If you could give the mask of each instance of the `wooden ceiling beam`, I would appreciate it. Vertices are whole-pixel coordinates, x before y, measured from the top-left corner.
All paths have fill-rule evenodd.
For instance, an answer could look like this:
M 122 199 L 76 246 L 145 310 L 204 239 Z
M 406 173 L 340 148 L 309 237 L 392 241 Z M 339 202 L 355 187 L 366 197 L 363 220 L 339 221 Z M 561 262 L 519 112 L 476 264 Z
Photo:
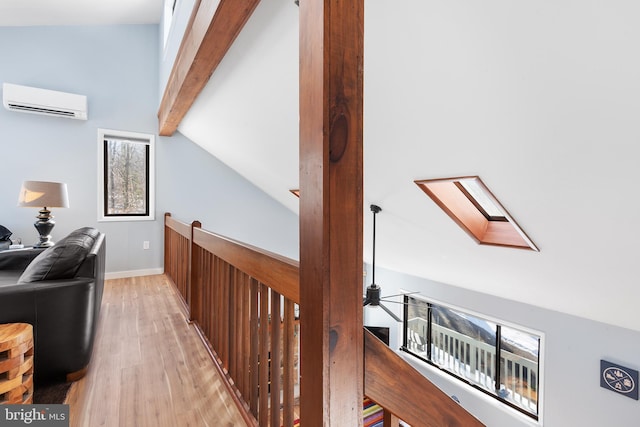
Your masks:
M 201 0 L 196 2 L 190 21 L 180 47 L 162 99 L 158 113 L 159 125 L 159 134 L 165 136 L 171 136 L 176 130 L 180 123 L 240 32 L 260 1 L 256 0 Z

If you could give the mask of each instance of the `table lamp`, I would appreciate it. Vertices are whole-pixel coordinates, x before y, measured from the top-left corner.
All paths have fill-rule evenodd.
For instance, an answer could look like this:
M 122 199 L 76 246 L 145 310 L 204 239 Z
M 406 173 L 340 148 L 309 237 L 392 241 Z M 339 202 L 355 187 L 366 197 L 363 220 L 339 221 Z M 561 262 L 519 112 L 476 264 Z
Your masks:
M 39 234 L 39 242 L 33 246 L 37 248 L 53 247 L 54 243 L 51 239 L 51 232 L 55 225 L 51 211 L 47 208 L 56 207 L 61 207 L 66 208 L 69 206 L 68 199 L 67 187 L 66 183 L 38 181 L 24 181 L 20 192 L 18 204 L 19 207 L 35 207 L 42 208 L 39 212 L 38 219 L 34 224 Z

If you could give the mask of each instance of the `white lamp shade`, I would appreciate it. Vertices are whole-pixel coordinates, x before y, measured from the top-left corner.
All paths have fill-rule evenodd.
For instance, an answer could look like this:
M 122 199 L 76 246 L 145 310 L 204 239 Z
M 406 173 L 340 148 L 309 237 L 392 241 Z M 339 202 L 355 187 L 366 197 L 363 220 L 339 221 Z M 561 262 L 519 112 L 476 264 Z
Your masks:
M 18 204 L 19 207 L 56 207 L 69 208 L 67 188 L 66 183 L 38 181 L 24 181 L 20 192 Z

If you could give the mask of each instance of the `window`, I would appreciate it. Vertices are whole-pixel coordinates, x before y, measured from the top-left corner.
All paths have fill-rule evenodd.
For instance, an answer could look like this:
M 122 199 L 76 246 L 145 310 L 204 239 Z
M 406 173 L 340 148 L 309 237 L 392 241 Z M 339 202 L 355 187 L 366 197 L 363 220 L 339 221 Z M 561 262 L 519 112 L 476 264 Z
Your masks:
M 415 181 L 418 186 L 462 228 L 479 243 L 484 244 L 528 249 L 538 251 L 536 246 L 516 223 L 506 210 L 477 176 L 466 177 Z
M 170 33 L 177 4 L 177 0 L 164 0 L 163 25 L 163 47 L 166 47 L 167 41 Z
M 403 350 L 424 361 L 439 368 L 462 381 L 488 394 L 537 420 L 539 412 L 539 356 L 541 345 L 541 334 L 527 331 L 523 328 L 509 326 L 454 308 L 430 302 L 417 297 L 404 295 L 405 309 L 403 323 Z
M 154 199 L 154 135 L 99 129 L 98 134 L 98 196 L 98 216 L 100 221 L 114 221 L 153 220 L 155 212 Z

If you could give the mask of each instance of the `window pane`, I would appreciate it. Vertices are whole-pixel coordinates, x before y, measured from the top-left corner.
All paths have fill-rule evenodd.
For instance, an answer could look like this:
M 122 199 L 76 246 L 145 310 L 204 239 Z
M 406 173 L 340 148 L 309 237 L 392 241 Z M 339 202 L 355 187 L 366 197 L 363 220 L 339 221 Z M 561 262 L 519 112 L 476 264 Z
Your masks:
M 105 139 L 105 216 L 124 215 L 149 215 L 148 185 L 148 164 L 149 160 L 148 149 L 148 144 L 116 139 Z
M 459 181 L 459 182 L 474 200 L 479 204 L 489 217 L 498 218 L 504 218 L 504 214 L 501 208 L 496 205 L 476 179 L 464 179 Z
M 512 407 L 537 419 L 538 410 L 539 360 L 540 336 L 509 327 L 454 309 L 430 303 L 424 300 L 406 295 L 404 300 L 406 305 L 404 322 L 405 334 L 403 345 L 405 350 L 502 401 Z M 496 365 L 498 351 L 500 356 L 499 369 Z
M 508 327 L 501 326 L 501 390 L 500 395 L 507 400 L 533 414 L 537 414 L 538 400 L 538 374 L 540 337 Z
M 444 368 L 488 390 L 494 390 L 495 381 L 496 351 L 496 324 L 464 313 L 440 306 L 433 306 L 432 339 L 432 361 Z
M 405 320 L 406 322 L 406 341 L 405 346 L 408 350 L 422 358 L 428 360 L 427 344 L 428 328 L 428 313 L 429 307 L 427 302 L 409 296 L 405 296 L 405 300 L 407 304 L 406 311 L 407 315 Z

